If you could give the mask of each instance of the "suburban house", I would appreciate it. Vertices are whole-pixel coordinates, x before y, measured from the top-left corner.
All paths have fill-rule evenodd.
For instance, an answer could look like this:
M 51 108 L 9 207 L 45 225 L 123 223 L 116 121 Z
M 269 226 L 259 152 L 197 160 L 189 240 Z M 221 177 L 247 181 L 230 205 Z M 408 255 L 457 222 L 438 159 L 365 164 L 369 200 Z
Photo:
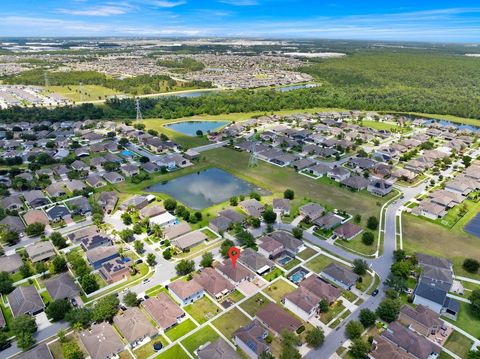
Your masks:
M 341 181 L 340 180 L 341 186 L 342 185 L 350 189 L 355 191 L 359 191 L 363 190 L 367 188 L 369 184 L 369 180 L 364 177 L 365 176 L 356 175 L 355 176 L 351 176 Z
M 142 306 L 155 321 L 159 326 L 162 330 L 166 330 L 176 325 L 185 315 L 184 311 L 165 293 L 161 292 L 156 297 L 148 299 L 142 302 Z
M 238 262 L 234 268 L 230 259 L 226 259 L 216 267 L 216 271 L 217 270 L 228 279 L 229 279 L 235 283 L 238 284 L 244 281 L 250 281 L 255 278 L 255 274 Z
M 10 230 L 16 232 L 21 236 L 23 236 L 26 227 L 24 223 L 20 217 L 7 215 L 6 217 L 1 220 L 0 221 L 0 225 L 6 227 Z
M 82 196 L 83 197 L 77 197 L 69 200 L 65 202 L 68 206 L 70 210 L 71 213 L 84 216 L 89 215 L 91 214 L 92 208 L 87 198 Z
M 94 269 L 99 269 L 104 263 L 109 261 L 120 256 L 118 250 L 116 246 L 100 246 L 86 251 L 86 255 L 88 262 L 92 265 Z
M 309 221 L 314 221 L 320 217 L 325 213 L 325 208 L 315 203 L 310 203 L 300 207 L 299 210 L 300 215 L 304 216 L 305 218 L 311 220 Z
M 111 214 L 115 208 L 116 205 L 118 200 L 118 194 L 114 191 L 110 191 L 108 192 L 101 192 L 98 197 L 97 202 L 102 208 L 105 213 L 107 214 Z
M 149 200 L 147 196 L 141 195 L 135 195 L 128 198 L 128 199 L 121 203 L 120 207 L 118 207 L 122 210 L 125 210 L 131 207 L 132 208 L 136 208 L 134 209 L 140 210 L 147 206 L 149 204 Z
M 16 359 L 54 359 L 53 355 L 52 354 L 49 349 L 47 344 L 40 344 L 29 350 L 20 354 L 20 355 L 16 356 Z
M 113 318 L 114 323 L 122 335 L 127 341 L 131 347 L 134 347 L 146 338 L 152 338 L 156 336 L 158 332 L 143 312 L 137 307 L 131 307 L 124 311 L 122 311 Z
M 164 207 L 160 205 L 151 205 L 153 206 L 149 206 L 142 208 L 139 212 L 140 218 L 144 219 L 147 218 L 151 218 L 164 214 L 166 211 Z
M 80 294 L 80 289 L 75 283 L 72 277 L 67 273 L 62 273 L 58 275 L 45 281 L 45 286 L 48 292 L 53 300 L 66 299 L 72 299 L 78 297 Z
M 301 318 L 308 321 L 311 317 L 315 315 L 321 298 L 316 295 L 303 287 L 300 287 L 295 290 L 287 294 L 282 298 L 282 302 L 285 306 L 288 309 Z
M 282 243 L 279 242 L 273 238 L 269 236 L 265 236 L 261 238 L 261 242 L 258 246 L 258 253 L 259 253 L 266 257 L 270 259 L 273 259 L 277 257 L 283 253 L 285 249 Z
M 87 185 L 95 189 L 101 188 L 107 184 L 99 175 L 95 174 L 90 174 L 86 179 L 86 181 Z
M 248 357 L 252 359 L 256 359 L 264 352 L 269 351 L 269 347 L 265 340 L 269 334 L 268 330 L 257 320 L 253 320 L 252 322 L 245 326 L 235 331 L 232 335 L 235 343 Z
M 300 282 L 300 287 L 304 288 L 313 293 L 317 296 L 328 301 L 329 304 L 332 304 L 340 297 L 342 292 L 343 291 L 315 275 L 311 275 Z
M 327 177 L 338 182 L 340 182 L 346 180 L 350 175 L 350 171 L 342 167 L 335 167 L 333 168 L 328 170 L 327 173 Z
M 296 238 L 291 234 L 285 231 L 276 231 L 267 235 L 283 245 L 285 251 L 292 256 L 295 256 L 299 253 L 306 249 L 306 247 L 302 241 Z
M 112 358 L 124 350 L 125 345 L 112 325 L 106 322 L 104 322 L 97 324 L 93 324 L 87 329 L 80 332 L 78 336 L 83 346 L 89 355 L 91 359 L 99 359 Z
M 408 327 L 412 330 L 418 333 L 427 337 L 430 335 L 438 333 L 443 326 L 444 326 L 444 322 L 440 318 L 439 314 L 424 306 L 420 304 L 414 308 L 408 305 L 402 306 L 398 319 L 399 322 Z
M 176 300 L 184 305 L 190 304 L 204 296 L 204 288 L 195 281 L 193 280 L 186 282 L 180 279 L 168 285 L 168 290 Z
M 373 179 L 369 184 L 367 188 L 367 191 L 375 195 L 382 197 L 388 195 L 393 189 L 393 184 L 382 179 Z
M 19 195 L 10 195 L 12 196 L 5 197 L 1 199 L 1 204 L 2 208 L 12 211 L 17 210 L 17 211 L 23 208 L 23 202 L 20 197 Z
M 350 240 L 357 236 L 358 235 L 363 231 L 362 227 L 361 227 L 350 222 L 348 222 L 334 229 L 334 234 L 338 236 L 340 238 L 346 240 Z
M 368 354 L 368 358 L 373 359 L 416 359 L 414 356 L 407 352 L 403 349 L 389 341 L 382 336 L 376 335 L 373 340 L 372 344 L 374 349 Z
M 124 258 L 117 257 L 104 262 L 99 269 L 99 273 L 104 280 L 109 284 L 122 280 L 126 278 L 130 277 L 130 265 L 132 265 L 132 261 L 130 260 L 126 262 Z
M 220 215 L 209 221 L 209 226 L 214 232 L 218 233 L 222 233 L 228 230 L 233 222 L 228 218 Z
M 18 271 L 24 264 L 19 254 L 18 253 L 14 253 L 14 254 L 6 256 L 0 256 L 0 267 L 2 271 L 12 274 Z
M 323 216 L 316 219 L 313 223 L 321 229 L 330 230 L 340 225 L 344 219 L 338 215 L 337 215 L 333 213 L 328 213 Z
M 41 298 L 36 289 L 32 284 L 27 286 L 18 286 L 7 296 L 9 305 L 14 317 L 17 317 L 24 314 L 35 315 L 43 311 L 45 306 Z
M 182 251 L 184 251 L 193 247 L 203 242 L 208 239 L 208 236 L 204 233 L 199 230 L 195 231 L 193 231 L 178 237 L 177 237 L 171 241 L 171 244 Z
M 33 190 L 31 191 L 23 192 L 23 196 L 25 200 L 32 208 L 36 208 L 44 206 L 50 203 L 50 202 L 40 190 Z
M 290 211 L 291 207 L 289 199 L 284 199 L 274 198 L 272 202 L 273 211 L 278 214 L 283 215 L 281 216 L 286 216 L 290 215 Z
M 215 341 L 199 347 L 199 348 L 196 352 L 197 357 L 200 359 L 241 359 L 240 355 L 233 349 L 231 345 L 226 342 L 223 338 L 220 338 Z
M 112 184 L 117 184 L 122 182 L 125 180 L 123 176 L 116 172 L 108 172 L 104 174 L 103 173 L 103 178 L 108 182 Z
M 63 205 L 57 205 L 55 206 L 50 208 L 45 211 L 46 214 L 50 221 L 57 222 L 65 219 L 71 216 L 71 214 L 67 207 Z
M 244 265 L 251 270 L 260 275 L 264 274 L 268 272 L 275 267 L 274 262 L 268 259 L 262 255 L 256 252 L 250 248 L 245 248 L 241 253 L 241 255 L 237 261 Z
M 164 238 L 170 241 L 178 237 L 188 233 L 192 230 L 190 225 L 186 222 L 181 222 L 179 223 L 169 227 L 165 228 L 164 233 Z
M 252 198 L 253 199 L 247 199 L 239 203 L 239 207 L 244 211 L 250 216 L 258 218 L 261 216 L 265 209 L 265 206 L 257 200 Z
M 41 261 L 47 260 L 56 255 L 54 247 L 52 243 L 48 241 L 39 241 L 29 246 L 25 247 L 26 252 L 33 263 Z
M 259 310 L 256 315 L 256 319 L 260 321 L 263 325 L 270 329 L 275 335 L 280 335 L 285 330 L 292 332 L 296 332 L 302 325 L 301 321 L 293 317 L 281 307 L 274 303 L 269 303 Z
M 203 270 L 192 279 L 198 283 L 198 284 L 206 290 L 209 294 L 217 299 L 219 299 L 227 295 L 235 289 L 231 282 L 225 278 L 218 272 L 212 268 L 203 268 Z
M 324 268 L 320 274 L 322 277 L 334 283 L 340 287 L 346 290 L 350 290 L 357 282 L 358 276 L 350 270 L 343 267 L 335 263 L 331 263 L 325 268 Z

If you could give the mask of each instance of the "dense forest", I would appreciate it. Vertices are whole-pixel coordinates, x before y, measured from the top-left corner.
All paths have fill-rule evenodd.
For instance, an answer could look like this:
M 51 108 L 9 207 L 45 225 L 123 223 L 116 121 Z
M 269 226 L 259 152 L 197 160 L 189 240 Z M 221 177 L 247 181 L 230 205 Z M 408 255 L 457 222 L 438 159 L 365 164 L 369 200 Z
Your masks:
M 157 61 L 157 65 L 165 67 L 170 68 L 178 72 L 184 72 L 201 71 L 206 67 L 203 63 L 196 60 L 192 58 L 185 57 L 180 60 L 172 60 L 166 59 Z
M 73 71 L 69 72 L 48 72 L 48 76 L 49 84 L 53 86 L 62 86 L 77 85 L 82 82 L 85 85 L 99 85 L 125 93 L 135 95 L 156 93 L 177 90 L 184 88 L 208 88 L 213 86 L 210 82 L 194 81 L 183 82 L 175 80 L 166 75 L 143 75 L 122 79 L 116 79 L 94 71 Z M 45 85 L 45 71 L 41 69 L 26 71 L 16 75 L 2 77 L 2 81 L 7 84 L 41 85 Z

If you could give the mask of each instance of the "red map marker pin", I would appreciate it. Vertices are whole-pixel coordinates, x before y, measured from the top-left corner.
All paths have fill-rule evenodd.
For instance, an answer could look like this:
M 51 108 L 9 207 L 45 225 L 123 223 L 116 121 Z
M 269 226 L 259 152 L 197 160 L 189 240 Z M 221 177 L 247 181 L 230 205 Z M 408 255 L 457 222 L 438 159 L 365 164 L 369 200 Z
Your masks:
M 233 268 L 237 267 L 236 266 L 236 262 L 240 255 L 240 249 L 236 247 L 231 247 L 228 252 L 228 255 L 230 258 L 231 259 Z

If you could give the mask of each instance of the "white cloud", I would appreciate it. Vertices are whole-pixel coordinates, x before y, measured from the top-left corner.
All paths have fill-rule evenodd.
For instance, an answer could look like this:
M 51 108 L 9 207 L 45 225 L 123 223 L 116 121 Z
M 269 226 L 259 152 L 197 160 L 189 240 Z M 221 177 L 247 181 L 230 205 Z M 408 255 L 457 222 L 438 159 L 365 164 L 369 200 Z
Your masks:
M 57 12 L 70 15 L 81 16 L 98 16 L 102 17 L 115 16 L 126 14 L 134 10 L 134 7 L 126 3 L 115 4 L 113 3 L 106 3 L 108 4 L 97 6 L 89 7 L 81 9 L 79 8 L 75 9 L 71 9 L 63 8 L 57 9 Z
M 163 8 L 171 8 L 186 4 L 186 1 L 176 1 L 158 0 L 154 0 L 147 3 L 150 3 L 152 5 Z

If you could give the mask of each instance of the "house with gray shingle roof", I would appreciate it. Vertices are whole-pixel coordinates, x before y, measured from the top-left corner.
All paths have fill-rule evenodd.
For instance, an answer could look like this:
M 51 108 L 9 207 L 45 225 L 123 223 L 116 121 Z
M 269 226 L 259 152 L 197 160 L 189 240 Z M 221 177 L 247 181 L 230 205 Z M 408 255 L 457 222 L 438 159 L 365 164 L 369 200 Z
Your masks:
M 80 290 L 72 278 L 68 273 L 63 273 L 49 279 L 45 282 L 45 286 L 48 292 L 53 300 L 64 299 L 72 299 L 76 297 L 80 294 Z
M 41 298 L 36 289 L 32 284 L 28 286 L 20 286 L 13 290 L 8 296 L 8 301 L 14 317 L 17 317 L 24 314 L 35 315 L 43 311 L 44 309 L 44 304 Z

